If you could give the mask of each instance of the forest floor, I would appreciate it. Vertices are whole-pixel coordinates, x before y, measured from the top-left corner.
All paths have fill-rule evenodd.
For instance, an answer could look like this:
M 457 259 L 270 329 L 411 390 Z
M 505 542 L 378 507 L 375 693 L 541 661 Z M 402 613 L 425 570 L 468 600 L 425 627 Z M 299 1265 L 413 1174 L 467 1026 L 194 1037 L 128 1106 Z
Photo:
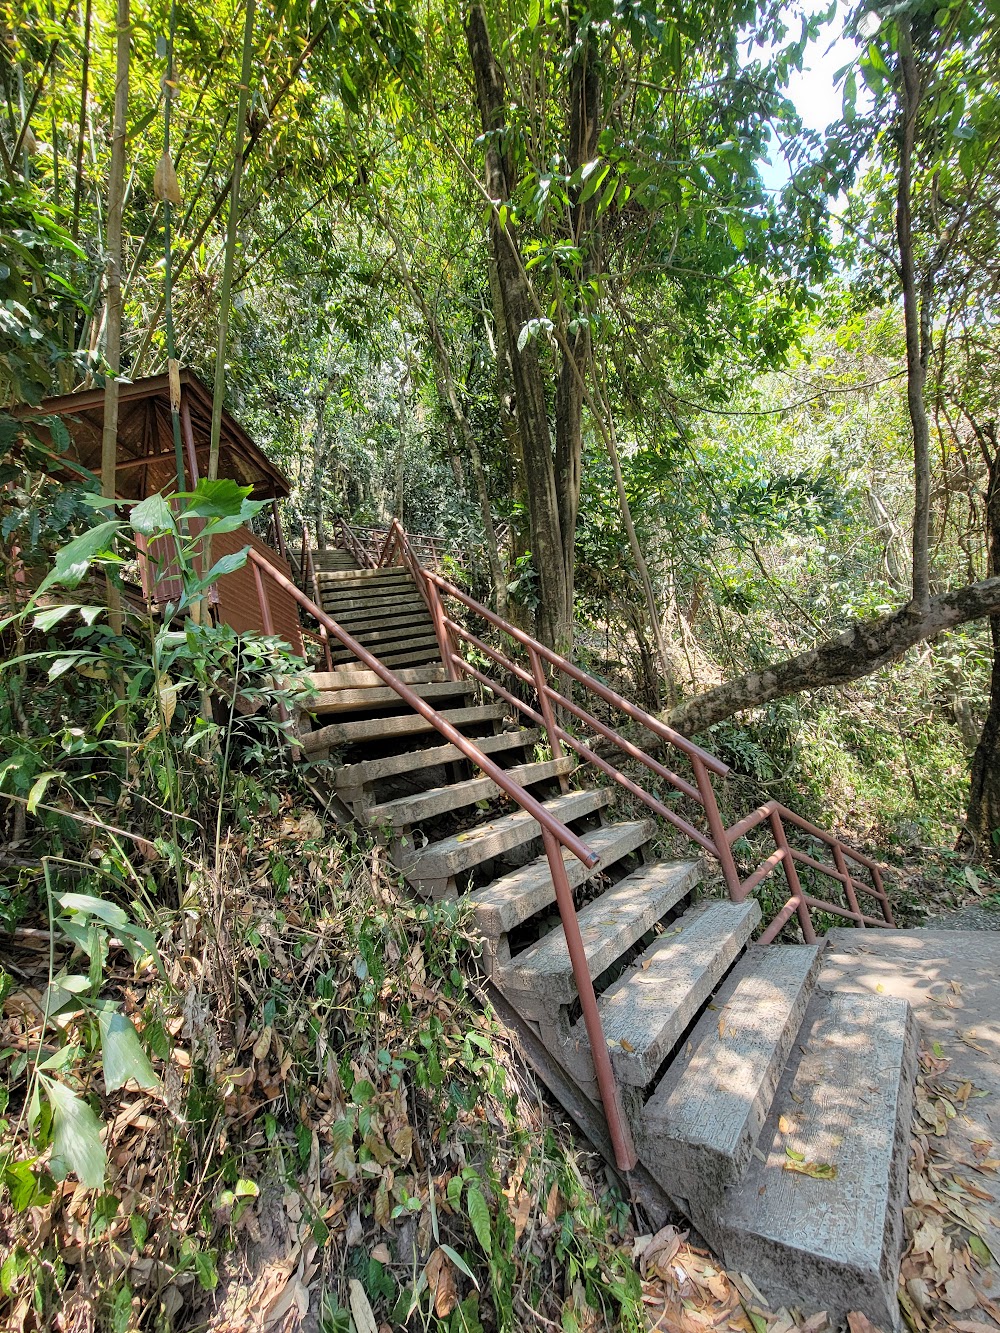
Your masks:
M 126 1332 L 144 1326 L 229 1333 L 304 1330 L 380 1333 L 402 1325 L 439 1330 L 546 1329 L 658 1328 L 674 1333 L 825 1333 L 824 1312 L 770 1309 L 751 1273 L 728 1273 L 683 1225 L 656 1226 L 620 1197 L 611 1173 L 537 1087 L 476 982 L 476 944 L 459 912 L 409 901 L 378 847 L 324 821 L 316 805 L 287 796 L 226 838 L 218 859 L 200 868 L 181 912 L 162 912 L 158 931 L 165 978 L 112 947 L 111 985 L 152 1049 L 160 1087 L 106 1093 L 97 1064 L 88 1091 L 101 1110 L 111 1175 L 103 1192 L 54 1181 L 17 1211 L 0 1206 L 0 1323 L 5 1329 Z M 970 1012 L 957 956 L 954 967 L 940 965 L 931 992 L 908 994 L 926 1028 L 913 1130 L 903 1315 L 913 1333 L 978 1333 L 983 1319 L 1000 1327 L 1000 1274 L 990 1259 L 1000 1233 L 994 1215 L 1000 1157 L 991 1129 L 967 1127 L 973 1113 L 995 1114 L 983 1094 L 1000 1088 L 998 1033 Z M 3 1001 L 0 1071 L 40 1039 L 40 1002 L 54 958 L 46 922 L 24 920 L 2 948 L 19 984 Z M 970 879 L 952 874 L 939 900 L 976 897 Z M 991 952 L 982 969 L 1000 973 L 1000 936 L 978 938 Z M 840 932 L 864 952 L 894 936 Z M 972 954 L 965 935 L 939 947 Z M 927 1025 L 943 1004 L 951 1029 Z M 871 1333 L 863 1316 L 852 1316 L 852 1333 Z M 30 1141 L 22 1137 L 14 1152 L 31 1159 Z

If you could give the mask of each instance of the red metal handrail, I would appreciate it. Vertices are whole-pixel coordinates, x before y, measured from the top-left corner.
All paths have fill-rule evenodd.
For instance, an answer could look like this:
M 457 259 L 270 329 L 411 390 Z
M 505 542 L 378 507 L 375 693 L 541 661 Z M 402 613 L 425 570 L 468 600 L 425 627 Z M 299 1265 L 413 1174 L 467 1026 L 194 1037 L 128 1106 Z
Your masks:
M 795 915 L 807 943 L 816 939 L 810 911 L 820 910 L 849 919 L 859 926 L 894 926 L 893 914 L 877 863 L 773 800 L 726 829 L 711 778 L 729 774 L 729 766 L 523 631 L 515 627 L 437 573 L 422 567 L 400 522 L 394 519 L 378 556 L 384 566 L 394 556 L 408 568 L 434 615 L 443 597 L 452 598 L 527 652 L 530 671 L 481 639 L 454 618 L 445 616 L 440 629 L 435 618 L 442 658 L 451 679 L 467 674 L 504 698 L 534 722 L 545 726 L 554 755 L 565 744 L 716 858 L 733 901 L 743 901 L 781 866 L 790 894 L 764 931 L 760 942 L 769 944 Z M 559 677 L 567 677 L 648 731 L 657 741 L 683 754 L 693 767 L 694 785 L 672 771 L 578 703 L 556 690 L 546 678 L 543 662 Z M 708 836 L 569 732 L 556 718 L 567 713 L 703 809 Z M 767 823 L 776 847 L 745 880 L 740 878 L 731 845 L 753 829 Z M 455 646 L 461 639 L 536 692 L 539 707 L 533 708 L 469 663 Z M 799 863 L 841 884 L 848 907 L 818 899 L 804 892 L 797 869 Z M 827 865 L 788 845 L 786 827 L 794 827 L 826 845 L 833 854 L 834 866 Z M 859 893 L 877 900 L 882 919 L 866 914 L 859 905 Z M 871 885 L 850 872 L 848 860 L 870 872 Z
M 621 1100 L 599 1014 L 563 854 L 564 849 L 592 870 L 601 858 L 532 795 L 433 708 L 268 561 L 250 547 L 247 555 L 252 562 L 265 632 L 273 633 L 267 595 L 261 576 L 265 574 L 300 604 L 313 618 L 417 712 L 539 824 L 582 1007 L 585 1025 L 591 1044 L 596 1077 L 618 1166 L 625 1171 L 632 1171 L 638 1160 Z M 413 560 L 404 536 L 401 553 Z

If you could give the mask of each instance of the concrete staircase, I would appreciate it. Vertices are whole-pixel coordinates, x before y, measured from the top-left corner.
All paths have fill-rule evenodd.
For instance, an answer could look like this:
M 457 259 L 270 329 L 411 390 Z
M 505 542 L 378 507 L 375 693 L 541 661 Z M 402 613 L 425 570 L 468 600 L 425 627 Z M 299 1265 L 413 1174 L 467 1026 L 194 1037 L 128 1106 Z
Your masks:
M 600 854 L 594 871 L 564 852 L 602 1022 L 641 1163 L 731 1269 L 746 1272 L 772 1303 L 827 1310 L 834 1320 L 859 1309 L 885 1330 L 898 1325 L 896 1293 L 916 1044 L 908 1005 L 885 996 L 827 993 L 817 987 L 823 944 L 753 944 L 761 914 L 757 902 L 700 897 L 702 861 L 659 859 L 653 820 L 614 815 L 615 790 L 584 784 L 571 758 L 551 758 L 541 733 L 512 722 L 507 705 L 485 696 L 473 683 L 447 681 L 425 605 L 402 570 L 359 570 L 342 551 L 314 554 L 325 610 Z M 599 1106 L 589 1045 L 538 826 L 375 675 L 340 651 L 333 672 L 317 673 L 315 710 L 299 729 L 299 743 L 309 760 L 325 760 L 328 779 L 359 822 L 381 833 L 414 892 L 432 898 L 465 896 L 484 941 L 484 964 L 491 983 L 583 1097 Z

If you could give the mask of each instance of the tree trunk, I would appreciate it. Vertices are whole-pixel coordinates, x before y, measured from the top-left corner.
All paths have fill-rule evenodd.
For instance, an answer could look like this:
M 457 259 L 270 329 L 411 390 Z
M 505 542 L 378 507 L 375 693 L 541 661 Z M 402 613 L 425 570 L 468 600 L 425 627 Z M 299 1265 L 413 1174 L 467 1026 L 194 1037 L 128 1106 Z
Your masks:
M 122 311 L 121 276 L 122 252 L 122 218 L 123 212 L 130 45 L 130 15 L 129 0 L 117 0 L 117 46 L 112 148 L 108 188 L 108 212 L 106 246 L 106 359 L 108 371 L 105 389 L 104 419 L 102 429 L 102 495 L 111 498 L 115 497 L 118 432 L 120 355 Z M 121 603 L 118 589 L 109 576 L 107 583 L 107 600 L 111 627 L 117 635 L 122 631 Z
M 901 81 L 899 96 L 902 112 L 897 191 L 896 226 L 904 315 L 907 370 L 907 400 L 912 432 L 914 465 L 914 510 L 912 536 L 912 611 L 915 616 L 925 615 L 929 604 L 930 452 L 930 432 L 924 393 L 925 389 L 930 311 L 930 292 L 919 293 L 913 252 L 911 183 L 913 153 L 921 94 L 921 81 L 911 42 L 909 18 L 901 15 L 898 20 L 900 37 L 899 58 Z
M 1000 871 L 1000 613 L 991 616 L 990 623 L 993 653 L 990 699 L 987 715 L 972 761 L 967 817 L 968 830 L 977 841 L 980 854 Z M 989 549 L 990 572 L 996 579 L 1000 574 L 1000 454 L 994 437 L 992 455 L 989 465 L 986 511 L 986 521 Z
M 695 734 L 735 713 L 805 690 L 840 685 L 872 673 L 881 666 L 898 659 L 912 646 L 967 622 L 987 616 L 1000 616 L 1000 574 L 931 599 L 926 615 L 916 619 L 911 604 L 886 618 L 853 625 L 840 636 L 793 658 L 719 686 L 680 705 L 669 714 L 669 723 L 685 734 Z
M 521 442 L 534 564 L 538 575 L 540 600 L 536 616 L 536 630 L 541 640 L 560 653 L 570 650 L 573 631 L 573 586 L 567 565 L 546 396 L 546 382 L 537 339 L 529 338 L 518 348 L 523 329 L 537 316 L 512 227 L 494 212 L 490 222 L 491 247 L 495 263 L 510 357 Z M 497 133 L 505 128 L 505 92 L 501 73 L 493 56 L 484 9 L 478 3 L 469 6 L 466 19 L 467 46 L 474 75 L 483 130 L 488 135 L 485 154 L 487 192 L 497 204 L 510 199 L 514 191 L 514 162 L 500 151 Z

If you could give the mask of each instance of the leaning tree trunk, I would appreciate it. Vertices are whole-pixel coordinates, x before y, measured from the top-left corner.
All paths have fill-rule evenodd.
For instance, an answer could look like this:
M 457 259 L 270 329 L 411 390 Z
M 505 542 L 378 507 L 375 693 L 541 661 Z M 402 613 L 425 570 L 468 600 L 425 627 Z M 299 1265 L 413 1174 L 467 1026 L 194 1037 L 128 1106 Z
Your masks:
M 993 657 L 989 709 L 972 762 L 967 818 L 968 831 L 978 840 L 981 853 L 1000 871 L 1000 613 L 990 617 Z M 994 448 L 989 470 L 986 512 L 991 574 L 1000 576 L 1000 450 Z
M 533 559 L 539 581 L 539 602 L 535 624 L 541 640 L 562 653 L 571 647 L 573 628 L 573 585 L 567 567 L 546 394 L 546 378 L 536 339 L 529 338 L 519 347 L 522 331 L 537 314 L 510 220 L 502 222 L 496 210 L 490 220 L 491 246 L 495 263 L 511 360 L 529 512 Z M 513 160 L 500 150 L 497 133 L 506 127 L 504 79 L 493 55 L 483 5 L 471 4 L 466 17 L 466 35 L 486 144 L 486 187 L 491 200 L 508 201 L 514 193 L 515 173 Z

